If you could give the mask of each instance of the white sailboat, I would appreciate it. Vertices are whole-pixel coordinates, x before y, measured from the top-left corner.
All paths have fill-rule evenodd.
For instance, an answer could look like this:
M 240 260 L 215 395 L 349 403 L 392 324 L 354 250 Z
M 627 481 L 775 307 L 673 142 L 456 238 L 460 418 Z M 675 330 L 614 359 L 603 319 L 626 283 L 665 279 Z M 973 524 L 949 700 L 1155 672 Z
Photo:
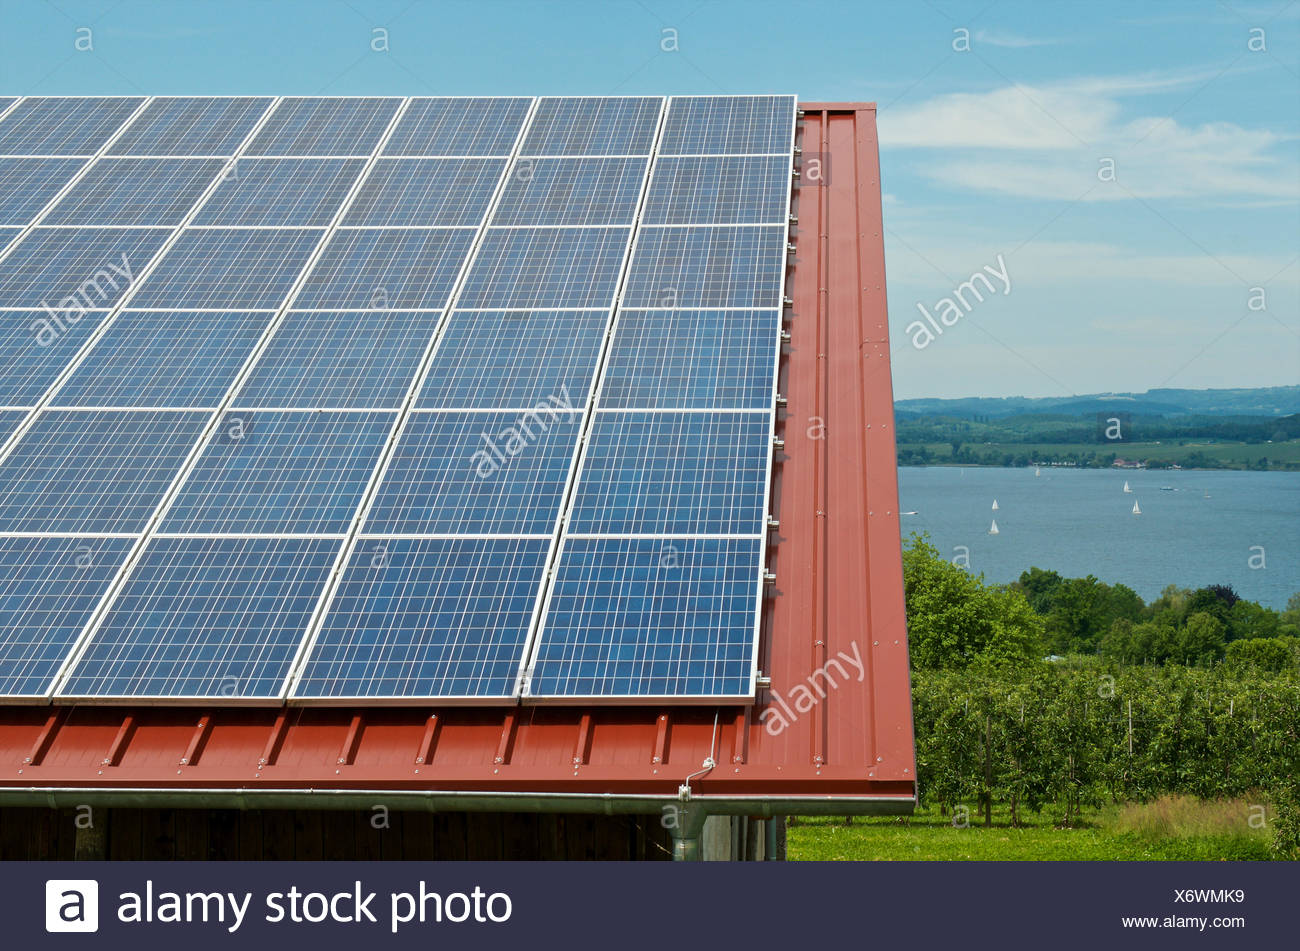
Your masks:
M 1138 502 L 1135 500 L 1132 510 L 1132 514 L 1138 515 L 1142 514 Z
M 999 534 L 999 530 L 995 519 L 994 519 L 989 530 L 988 529 L 988 534 L 993 535 Z
M 999 507 L 996 499 L 994 499 L 991 507 L 993 511 L 997 511 Z
M 1122 492 L 1127 493 L 1131 493 L 1132 491 L 1128 481 L 1125 481 Z
M 1035 477 L 1037 477 L 1041 476 L 1041 472 L 1040 468 L 1036 467 L 1035 468 Z

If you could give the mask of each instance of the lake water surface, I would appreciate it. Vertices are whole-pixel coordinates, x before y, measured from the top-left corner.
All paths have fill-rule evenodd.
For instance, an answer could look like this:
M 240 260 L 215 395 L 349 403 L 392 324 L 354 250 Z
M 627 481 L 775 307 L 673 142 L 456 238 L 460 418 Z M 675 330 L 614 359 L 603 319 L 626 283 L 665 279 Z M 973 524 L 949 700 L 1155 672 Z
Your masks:
M 1231 584 L 1241 597 L 1282 609 L 1289 595 L 1300 590 L 1300 473 L 1280 472 L 1109 470 L 1043 468 L 1037 478 L 1033 468 L 901 467 L 900 473 L 900 510 L 919 513 L 900 518 L 904 537 L 914 531 L 927 531 L 940 551 L 952 559 L 962 545 L 969 549 L 970 568 L 993 582 L 1011 582 L 1030 566 L 1056 570 L 1066 577 L 1093 575 L 1107 583 L 1122 582 L 1150 602 L 1167 583 L 1189 588 L 1218 583 Z M 995 517 L 1000 534 L 987 534 Z M 1143 514 L 1131 514 L 1136 500 Z M 1133 493 L 1121 491 L 1127 479 Z

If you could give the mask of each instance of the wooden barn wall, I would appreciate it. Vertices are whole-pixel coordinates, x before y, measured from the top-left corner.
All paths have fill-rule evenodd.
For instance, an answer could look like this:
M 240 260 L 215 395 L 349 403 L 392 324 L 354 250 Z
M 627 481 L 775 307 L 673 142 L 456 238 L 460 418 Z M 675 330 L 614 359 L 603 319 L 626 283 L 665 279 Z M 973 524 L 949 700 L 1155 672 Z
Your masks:
M 73 809 L 0 808 L 0 860 L 467 860 L 544 859 L 663 860 L 671 858 L 671 837 L 654 816 L 617 816 L 469 813 L 389 812 L 386 828 L 375 828 L 373 813 L 345 811 L 211 810 L 116 808 L 94 810 L 92 828 Z

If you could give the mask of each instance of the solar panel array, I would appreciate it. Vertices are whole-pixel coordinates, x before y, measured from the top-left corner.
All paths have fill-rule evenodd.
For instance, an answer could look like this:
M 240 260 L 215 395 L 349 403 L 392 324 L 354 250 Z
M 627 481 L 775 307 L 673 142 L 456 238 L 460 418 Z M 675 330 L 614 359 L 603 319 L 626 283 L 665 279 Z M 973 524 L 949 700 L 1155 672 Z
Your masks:
M 368 98 L 0 98 L 0 700 L 257 703 L 745 700 L 754 695 L 795 116 L 793 96 L 746 97 Z

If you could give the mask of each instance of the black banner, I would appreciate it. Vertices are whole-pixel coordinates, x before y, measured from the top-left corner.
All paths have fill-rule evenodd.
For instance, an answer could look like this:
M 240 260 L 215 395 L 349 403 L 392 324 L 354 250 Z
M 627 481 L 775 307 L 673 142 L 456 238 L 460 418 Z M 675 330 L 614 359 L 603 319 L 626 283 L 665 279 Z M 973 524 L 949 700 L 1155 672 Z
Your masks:
M 635 949 L 707 942 L 770 948 L 789 941 L 792 948 L 841 941 L 856 949 L 892 942 L 920 948 L 952 946 L 1156 948 L 1286 946 L 1294 939 L 1297 866 L 1293 863 L 703 863 L 699 864 L 465 863 L 239 863 L 83 862 L 2 864 L 6 947 L 221 948 L 286 948 L 310 940 L 312 950 L 369 946 L 511 948 L 542 947 Z

